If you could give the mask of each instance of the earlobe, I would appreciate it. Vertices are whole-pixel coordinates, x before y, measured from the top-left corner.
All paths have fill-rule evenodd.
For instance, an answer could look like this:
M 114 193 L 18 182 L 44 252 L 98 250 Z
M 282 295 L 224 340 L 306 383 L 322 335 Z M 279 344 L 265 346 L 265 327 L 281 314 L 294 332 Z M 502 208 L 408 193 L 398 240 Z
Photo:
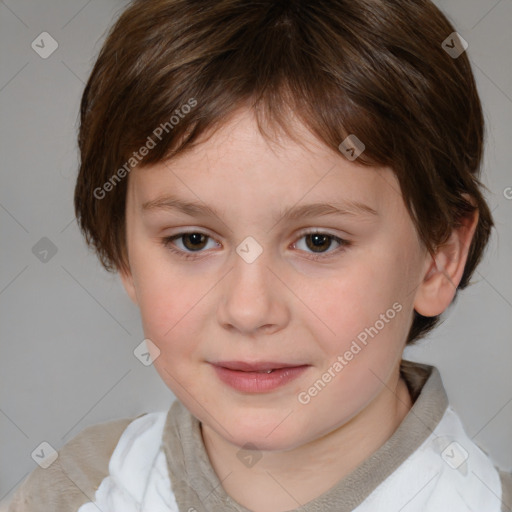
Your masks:
M 134 284 L 133 277 L 129 269 L 119 269 L 119 275 L 123 284 L 124 288 L 131 300 L 138 306 L 138 301 L 136 292 Z
M 413 308 L 420 314 L 427 317 L 431 317 L 439 315 L 446 310 L 453 300 L 463 275 L 471 243 L 478 221 L 478 211 L 476 210 L 461 221 L 461 225 L 453 230 L 449 239 L 438 248 L 434 259 L 429 255 L 426 261 L 426 266 L 423 279 L 418 288 Z

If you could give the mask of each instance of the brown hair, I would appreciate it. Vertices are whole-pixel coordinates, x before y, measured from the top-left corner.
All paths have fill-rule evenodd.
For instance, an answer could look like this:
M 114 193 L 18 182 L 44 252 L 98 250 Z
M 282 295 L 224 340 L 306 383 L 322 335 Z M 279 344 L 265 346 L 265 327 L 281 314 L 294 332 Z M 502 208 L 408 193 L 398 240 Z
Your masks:
M 466 52 L 454 59 L 441 45 L 455 30 L 442 13 L 428 0 L 215 0 L 133 0 L 111 29 L 97 59 L 82 97 L 79 139 L 81 162 L 74 196 L 76 217 L 88 244 L 94 247 L 104 267 L 110 271 L 128 268 L 125 238 L 126 175 L 133 165 L 148 166 L 187 150 L 223 123 L 242 105 L 254 107 L 260 131 L 265 135 L 264 126 L 280 127 L 290 138 L 289 117 L 292 111 L 314 135 L 335 151 L 348 134 L 355 134 L 366 146 L 356 161 L 362 165 L 391 167 L 398 178 L 405 202 L 420 238 L 432 255 L 462 218 L 478 207 L 479 219 L 459 289 L 465 288 L 485 249 L 494 221 L 480 189 L 479 174 L 483 148 L 483 112 Z M 439 317 L 425 317 L 416 313 L 406 342 L 411 343 L 429 332 L 438 322 Z M 143 146 L 150 147 L 150 138 L 154 145 L 139 159 L 134 156 Z M 473 199 L 474 207 L 463 197 L 465 193 Z

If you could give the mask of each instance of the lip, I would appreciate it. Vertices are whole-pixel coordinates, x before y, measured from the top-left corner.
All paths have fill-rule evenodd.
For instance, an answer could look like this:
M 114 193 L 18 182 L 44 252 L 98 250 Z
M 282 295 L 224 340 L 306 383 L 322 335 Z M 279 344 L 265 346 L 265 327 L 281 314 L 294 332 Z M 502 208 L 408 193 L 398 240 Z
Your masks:
M 219 362 L 211 363 L 217 375 L 222 382 L 239 391 L 253 393 L 259 393 L 271 391 L 286 384 L 299 377 L 310 365 L 300 363 L 296 364 L 266 361 L 250 363 L 242 361 L 225 361 Z M 262 373 L 271 369 L 272 373 Z
M 220 361 L 211 363 L 213 365 L 233 370 L 236 370 L 248 372 L 252 372 L 272 370 L 283 368 L 287 368 L 303 366 L 305 365 L 302 363 L 293 363 L 275 362 L 265 361 L 255 362 L 251 363 L 243 361 Z

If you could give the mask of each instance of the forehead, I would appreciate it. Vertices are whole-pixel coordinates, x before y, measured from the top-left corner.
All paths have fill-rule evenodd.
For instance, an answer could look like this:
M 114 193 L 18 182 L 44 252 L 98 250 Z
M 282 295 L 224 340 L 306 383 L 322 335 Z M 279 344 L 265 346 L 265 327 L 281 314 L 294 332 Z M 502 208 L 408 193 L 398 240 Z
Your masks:
M 318 140 L 301 124 L 296 122 L 292 129 L 297 138 L 293 140 L 278 132 L 274 139 L 263 136 L 251 111 L 242 110 L 214 132 L 207 140 L 169 160 L 149 166 L 134 169 L 129 176 L 129 201 L 135 202 L 140 210 L 147 210 L 170 201 L 204 204 L 206 213 L 210 205 L 214 209 L 245 208 L 253 213 L 257 210 L 266 211 L 280 217 L 284 206 L 340 202 L 363 214 L 366 206 L 367 213 L 392 206 L 402 201 L 397 179 L 391 169 L 364 166 L 350 161 Z

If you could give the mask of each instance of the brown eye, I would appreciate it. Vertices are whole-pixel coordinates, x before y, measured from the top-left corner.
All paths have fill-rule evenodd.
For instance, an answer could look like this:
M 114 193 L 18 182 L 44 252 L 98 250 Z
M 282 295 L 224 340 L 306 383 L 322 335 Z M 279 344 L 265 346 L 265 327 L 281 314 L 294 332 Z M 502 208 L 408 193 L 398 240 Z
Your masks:
M 305 236 L 306 242 L 307 247 L 315 252 L 322 252 L 322 250 L 326 250 L 330 248 L 332 241 L 334 237 L 329 235 L 323 234 L 314 233 Z
M 207 245 L 209 240 L 214 241 L 207 235 L 200 232 L 186 232 L 162 238 L 162 242 L 163 245 L 172 252 L 184 258 L 190 258 L 199 257 L 204 251 L 203 250 Z M 197 256 L 193 254 L 197 252 Z
M 299 241 L 293 244 L 294 248 L 297 248 L 307 253 L 307 258 L 314 260 L 326 259 L 336 254 L 341 252 L 350 246 L 351 242 L 330 234 L 317 231 L 305 232 L 300 236 Z M 333 250 L 329 250 L 332 246 L 333 240 L 337 245 Z M 301 247 L 302 241 L 305 240 L 304 247 Z
M 183 244 L 187 250 L 195 251 L 203 249 L 206 244 L 206 242 L 209 237 L 201 233 L 185 233 L 178 238 L 182 238 Z

